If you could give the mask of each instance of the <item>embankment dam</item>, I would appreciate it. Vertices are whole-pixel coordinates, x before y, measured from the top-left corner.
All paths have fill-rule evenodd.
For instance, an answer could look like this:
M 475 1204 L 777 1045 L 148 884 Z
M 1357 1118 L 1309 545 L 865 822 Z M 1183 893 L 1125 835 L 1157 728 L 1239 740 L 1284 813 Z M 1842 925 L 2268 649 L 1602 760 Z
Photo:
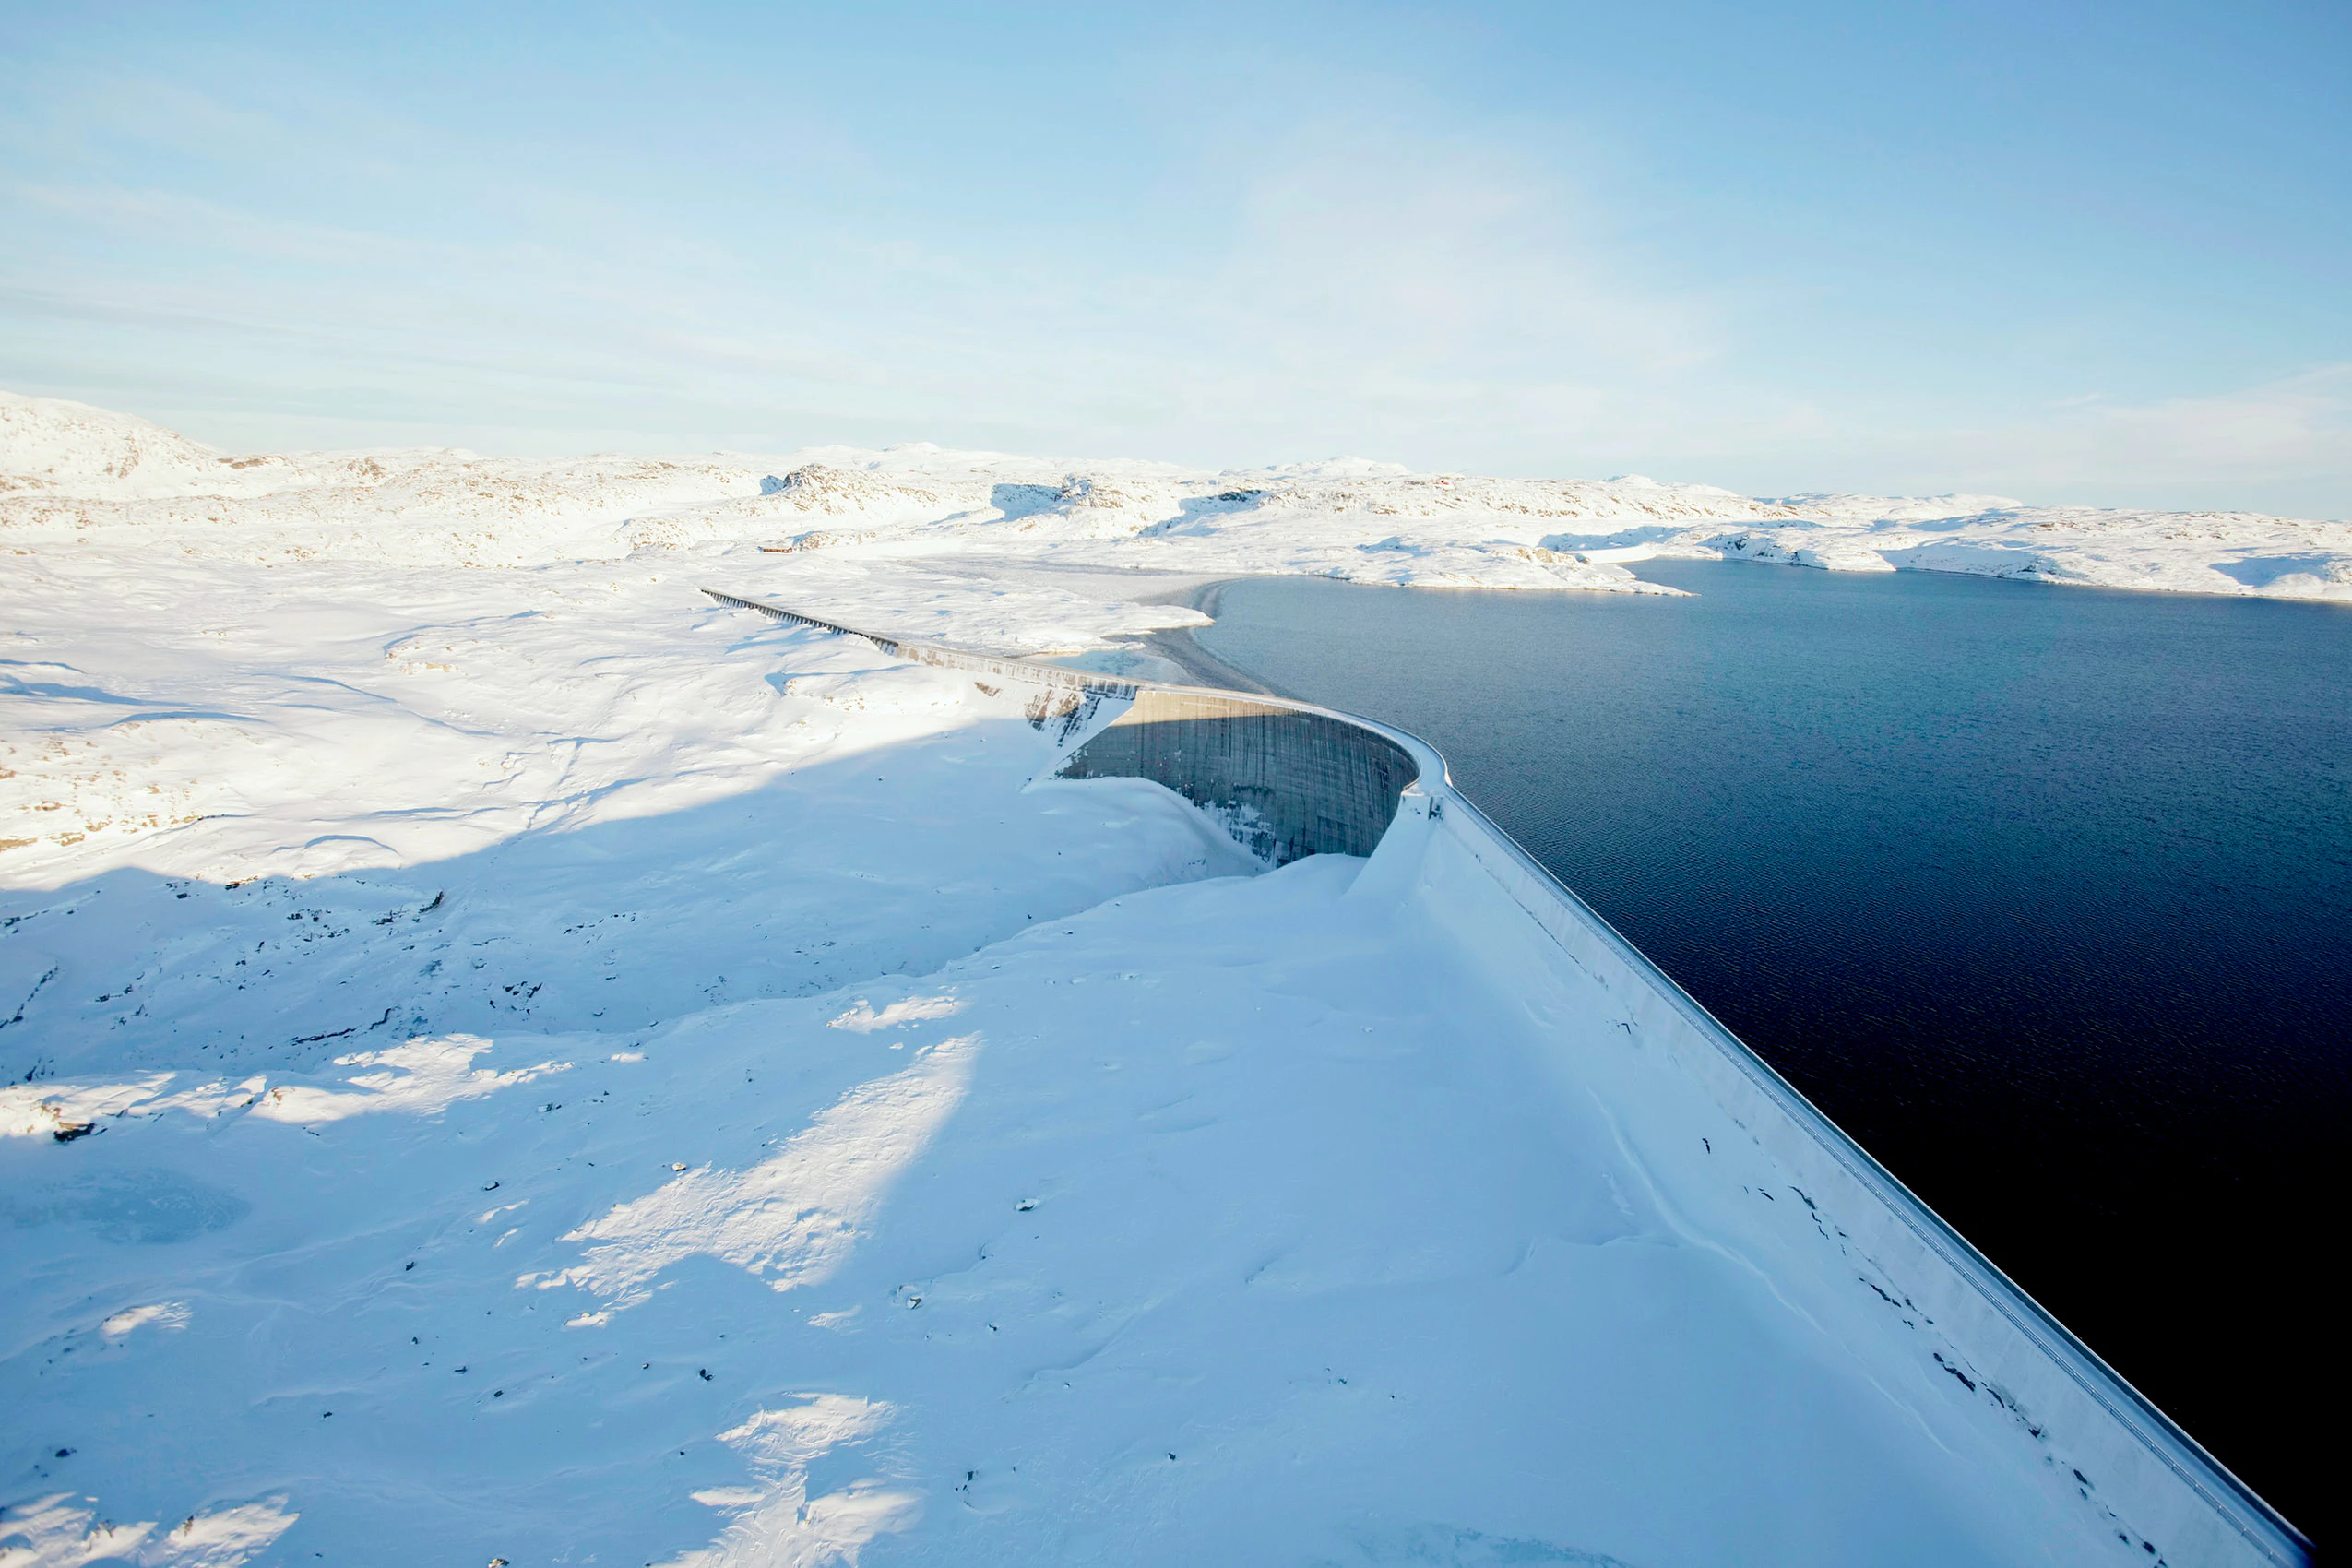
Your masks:
M 1864 1283 L 1919 1330 L 1935 1364 L 2074 1484 L 2108 1529 L 2153 1563 L 2288 1564 L 2310 1562 L 2310 1542 L 2007 1277 L 1452 787 L 1443 757 L 1420 738 L 1380 723 L 1281 698 L 1130 681 L 859 630 L 761 600 L 705 589 L 719 602 L 826 632 L 863 638 L 888 653 L 1026 690 L 1028 719 L 1062 741 L 1059 777 L 1147 778 L 1194 802 L 1271 865 L 1324 852 L 1367 857 L 1362 883 L 1420 887 L 1468 912 L 1495 944 L 1498 976 L 1566 968 L 1604 992 L 1629 1040 L 1750 1134 L 1805 1203 L 1801 1220 L 1835 1236 Z

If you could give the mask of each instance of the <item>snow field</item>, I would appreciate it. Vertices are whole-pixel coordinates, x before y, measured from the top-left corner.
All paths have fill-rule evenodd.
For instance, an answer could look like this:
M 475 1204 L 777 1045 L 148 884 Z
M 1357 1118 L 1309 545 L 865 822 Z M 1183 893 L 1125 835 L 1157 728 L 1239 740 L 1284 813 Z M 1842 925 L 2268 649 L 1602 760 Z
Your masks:
M 251 818 L 67 846 L 89 874 L 6 895 L 7 949 L 55 972 L 0 1038 L 16 1087 L 0 1092 L 10 1277 L 0 1398 L 13 1413 L 0 1545 L 32 1561 L 483 1560 L 639 1562 L 1166 1561 L 2078 1561 L 2102 1538 L 2013 1443 L 1853 1290 L 1791 1301 L 1782 1241 L 1748 1220 L 1696 1228 L 1661 1196 L 1672 1181 L 1623 1129 L 1641 1104 L 1688 1142 L 1689 1087 L 1586 1081 L 1617 1051 L 1598 1000 L 1481 972 L 1482 949 L 1391 871 L 1356 893 L 1358 861 L 1319 858 L 1263 876 L 1196 811 L 1131 780 L 1031 783 L 1053 760 L 1050 742 L 964 678 L 693 603 L 646 604 L 677 646 L 634 674 L 667 694 L 617 705 L 621 778 L 649 766 L 620 736 L 665 715 L 675 798 L 590 787 L 476 849 L 461 818 L 445 856 L 224 885 L 168 868 Z M 566 682 L 479 660 L 452 707 L 518 729 L 592 681 L 593 650 Z M 239 789 L 313 763 L 301 705 L 242 715 Z M 698 785 L 695 700 L 780 749 L 717 754 Z M 349 723 L 433 731 L 382 672 Z M 368 820 L 410 779 L 359 770 L 327 803 Z M 311 802 L 300 822 L 383 846 Z M 413 642 L 413 613 L 355 642 Z M 131 670 L 158 655 L 136 636 L 112 654 Z M 524 811 L 493 785 L 483 811 Z
M 22 1429 L 10 1466 L 138 1521 L 267 1506 L 289 1519 L 286 1557 L 532 1562 L 1538 1561 L 1639 1562 L 2085 1561 L 2098 1536 L 1883 1320 L 1834 1291 L 1781 1287 L 1785 1240 L 1680 1212 L 1688 1194 L 1633 1127 L 1658 1116 L 1689 1131 L 1688 1093 L 1610 1062 L 1609 1025 L 1585 996 L 1496 990 L 1463 938 L 1413 897 L 1351 893 L 1360 862 L 1319 857 L 1274 873 L 1162 885 L 1038 923 L 928 974 L 707 1008 L 626 1036 L 517 1028 L 461 1043 L 465 1067 L 535 1075 L 455 1093 L 425 1056 L 272 1076 L 286 1096 L 123 1116 L 87 1137 L 7 1139 L 17 1260 L 6 1396 Z M 1121 812 L 1138 791 L 1115 783 L 1050 786 L 1037 794 Z M 1170 818 L 1138 836 L 1182 842 L 1193 825 Z
M 1051 781 L 1056 740 L 1024 722 L 1022 694 L 711 605 L 703 580 L 891 632 L 995 650 L 1135 658 L 1120 641 L 1200 617 L 1146 596 L 1241 568 L 1624 591 L 1622 568 L 1540 543 L 1569 515 L 1633 529 L 1792 524 L 1786 511 L 1696 487 L 1444 481 L 1356 463 L 1215 479 L 1154 465 L 1066 468 L 926 447 L 754 459 L 481 461 L 440 452 L 228 460 L 121 415 L 1 399 L 0 552 L 0 1563 L 505 1561 L 641 1563 L 1164 1562 L 1772 1563 L 2143 1561 L 2050 1449 L 1960 1383 L 1744 1134 L 1633 1039 L 1610 998 L 1395 834 L 1371 862 L 1319 857 L 1268 873 L 1175 795 L 1135 780 Z
M 101 545 L 124 555 L 181 554 L 271 564 L 311 561 L 422 566 L 521 566 L 726 546 L 857 560 L 1033 563 L 1215 576 L 1308 574 L 1396 585 L 1657 593 L 1626 566 L 1646 556 L 1728 557 L 1838 570 L 1923 569 L 2145 590 L 2352 600 L 2352 523 L 2224 513 L 2186 514 L 2030 505 L 2001 497 L 1744 496 L 1709 485 L 1423 474 L 1356 458 L 1218 473 L 1139 461 L 1063 462 L 915 444 L 877 451 L 829 446 L 775 456 L 489 459 L 441 449 L 229 457 L 141 421 L 70 402 L 0 394 L 0 551 Z M 1039 647 L 1075 652 L 1102 632 L 1067 629 Z

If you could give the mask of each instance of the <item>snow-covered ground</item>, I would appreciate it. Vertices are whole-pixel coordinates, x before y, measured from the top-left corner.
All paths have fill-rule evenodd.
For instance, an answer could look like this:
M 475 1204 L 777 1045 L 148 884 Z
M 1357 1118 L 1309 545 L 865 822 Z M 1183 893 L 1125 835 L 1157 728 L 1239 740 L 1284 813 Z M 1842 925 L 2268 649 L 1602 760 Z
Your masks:
M 64 542 L 261 563 L 323 559 L 410 565 L 528 565 L 670 547 L 757 545 L 842 559 L 1014 559 L 1212 576 L 1305 573 L 1404 585 L 1665 592 L 1625 569 L 1645 556 L 1730 557 L 1842 570 L 1925 569 L 2125 588 L 2352 600 L 2352 524 L 2227 513 L 2173 513 L 2037 506 L 1990 495 L 1895 498 L 1828 493 L 1758 500 L 1705 485 L 1439 476 L 1355 459 L 1214 473 L 1140 461 L 1077 463 L 909 445 L 880 451 L 825 447 L 767 457 L 724 454 L 682 458 L 481 459 L 445 450 L 225 457 L 141 421 L 71 403 L 0 395 L 0 550 L 40 550 Z
M 1403 580 L 1624 587 L 1611 571 L 1499 544 L 1503 494 L 1531 496 L 1521 536 L 1580 516 L 1658 528 L 1757 504 L 1641 486 L 1520 486 L 1330 470 L 1259 477 L 1280 502 L 1134 465 L 1074 482 L 1021 460 L 921 451 L 800 460 L 473 462 L 437 453 L 231 462 L 113 415 L 15 403 L 0 519 L 0 1564 L 323 1562 L 691 1563 L 1198 1562 L 1689 1564 L 2146 1561 L 2047 1443 L 1952 1370 L 1750 1142 L 1621 1033 L 1601 996 L 1557 975 L 1496 971 L 1503 943 L 1412 881 L 1323 856 L 1267 873 L 1175 795 L 1135 780 L 1051 781 L 1056 736 L 1024 720 L 1019 695 L 711 604 L 701 580 L 899 632 L 1015 651 L 1081 649 L 1198 618 L 1113 568 L 1336 570 Z M 1482 483 L 1480 512 L 1420 502 Z

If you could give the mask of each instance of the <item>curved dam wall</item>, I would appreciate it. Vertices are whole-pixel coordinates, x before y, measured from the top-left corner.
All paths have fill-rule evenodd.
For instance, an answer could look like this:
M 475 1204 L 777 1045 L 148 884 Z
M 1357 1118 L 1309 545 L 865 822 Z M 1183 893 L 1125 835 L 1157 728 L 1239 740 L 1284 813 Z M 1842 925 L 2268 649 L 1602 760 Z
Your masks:
M 1243 846 L 1277 865 L 1321 852 L 1370 857 L 1388 831 L 1405 790 L 1418 780 L 1421 768 L 1405 744 L 1347 718 L 1267 699 L 1185 688 L 1139 687 L 1128 708 L 1086 741 L 1059 770 L 1063 778 L 1138 777 L 1162 784 L 1217 816 Z
M 1284 699 L 1131 682 L 866 633 L 752 600 L 705 589 L 720 601 L 822 630 L 863 637 L 889 653 L 1031 686 L 1030 721 L 1083 740 L 1059 767 L 1062 778 L 1139 777 L 1161 783 L 1214 815 L 1246 847 L 1277 863 L 1319 852 L 1370 856 L 1357 889 L 1419 898 L 1481 954 L 1500 985 L 1549 985 L 1621 1025 L 1646 1071 L 1669 1076 L 1753 1143 L 1804 1205 L 1803 1224 L 1835 1241 L 1837 1266 L 1808 1265 L 1821 1289 L 1868 1287 L 1922 1337 L 1933 1363 L 2028 1443 L 2140 1561 L 2173 1564 L 2298 1564 L 2312 1560 L 2309 1542 L 1823 1115 L 1452 786 L 1442 755 L 1419 738 L 1382 724 Z

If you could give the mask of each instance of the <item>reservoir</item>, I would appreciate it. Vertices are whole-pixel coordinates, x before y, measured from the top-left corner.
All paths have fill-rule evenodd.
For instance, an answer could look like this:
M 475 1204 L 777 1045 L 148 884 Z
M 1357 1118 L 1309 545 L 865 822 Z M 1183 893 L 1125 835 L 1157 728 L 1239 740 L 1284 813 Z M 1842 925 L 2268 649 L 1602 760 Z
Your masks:
M 2352 607 L 2089 590 L 1929 574 L 1847 575 L 1745 564 L 1655 561 L 1638 572 L 1695 597 L 1405 590 L 1296 578 L 1239 580 L 1214 590 L 1200 647 L 1269 690 L 1398 724 L 1440 747 L 1467 795 L 2118 1369 L 2323 1545 L 2338 1536 L 2322 1456 L 2301 1442 L 2312 1371 L 2332 1360 L 2335 1312 L 2323 1293 L 2352 1046 Z

